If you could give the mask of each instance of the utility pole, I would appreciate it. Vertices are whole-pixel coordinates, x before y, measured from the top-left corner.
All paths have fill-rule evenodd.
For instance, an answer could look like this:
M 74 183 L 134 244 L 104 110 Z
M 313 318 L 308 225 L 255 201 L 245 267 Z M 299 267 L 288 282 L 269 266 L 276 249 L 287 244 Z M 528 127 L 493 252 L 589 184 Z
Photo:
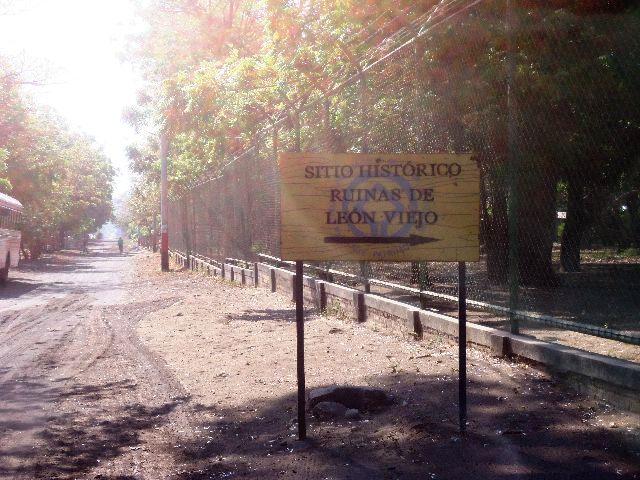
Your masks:
M 167 166 L 168 144 L 168 138 L 166 132 L 162 132 L 160 138 L 161 179 L 161 268 L 163 272 L 169 271 L 169 249 L 168 226 L 168 187 Z

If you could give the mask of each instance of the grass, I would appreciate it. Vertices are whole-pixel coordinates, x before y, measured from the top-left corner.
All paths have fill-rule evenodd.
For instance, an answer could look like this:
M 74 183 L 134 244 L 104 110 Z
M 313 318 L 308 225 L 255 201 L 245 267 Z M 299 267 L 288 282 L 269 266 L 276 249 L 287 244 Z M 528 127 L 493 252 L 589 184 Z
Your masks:
M 625 263 L 630 261 L 633 263 L 640 262 L 640 250 L 637 248 L 627 248 L 623 250 L 620 250 L 612 248 L 603 248 L 596 250 L 582 250 L 581 255 L 583 261 L 603 261 L 612 262 L 621 261 Z

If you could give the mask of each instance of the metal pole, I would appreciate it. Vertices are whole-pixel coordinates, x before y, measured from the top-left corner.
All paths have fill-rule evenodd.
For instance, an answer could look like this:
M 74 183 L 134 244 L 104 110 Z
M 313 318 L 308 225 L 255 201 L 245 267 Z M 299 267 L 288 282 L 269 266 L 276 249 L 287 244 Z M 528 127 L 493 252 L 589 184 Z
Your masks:
M 297 345 L 297 371 L 298 393 L 298 432 L 299 440 L 306 440 L 306 412 L 304 359 L 304 307 L 303 300 L 303 261 L 296 261 L 295 291 L 294 294 L 296 306 L 296 323 Z
M 369 141 L 368 137 L 369 133 L 365 126 L 368 120 L 368 94 L 366 78 L 364 74 L 361 74 L 360 81 L 361 118 L 363 130 L 361 149 L 361 153 L 369 153 Z M 365 261 L 360 261 L 360 273 L 362 280 L 365 293 L 370 293 L 371 289 L 369 280 L 370 274 L 370 265 Z
M 459 296 L 459 386 L 459 425 L 461 433 L 465 433 L 466 429 L 467 411 L 466 350 L 466 346 L 467 342 L 466 337 L 466 262 L 458 262 L 459 284 L 458 292 Z
M 427 298 L 423 291 L 427 289 L 428 283 L 428 277 L 427 262 L 419 262 L 418 267 L 419 293 L 420 291 L 419 297 L 421 309 L 427 309 Z
M 167 166 L 168 144 L 168 139 L 166 133 L 162 132 L 160 139 L 161 178 L 161 270 L 165 272 L 169 271 L 169 249 L 168 226 L 168 179 Z
M 507 155 L 509 190 L 508 213 L 508 229 L 509 243 L 508 254 L 509 264 L 508 268 L 510 329 L 513 334 L 519 334 L 519 321 L 515 313 L 518 308 L 519 298 L 519 268 L 518 235 L 519 181 L 518 160 L 516 154 L 518 143 L 516 138 L 517 130 L 516 99 L 514 93 L 515 70 L 514 19 L 513 7 L 511 1 L 507 0 L 507 13 L 507 100 L 508 120 L 507 131 Z

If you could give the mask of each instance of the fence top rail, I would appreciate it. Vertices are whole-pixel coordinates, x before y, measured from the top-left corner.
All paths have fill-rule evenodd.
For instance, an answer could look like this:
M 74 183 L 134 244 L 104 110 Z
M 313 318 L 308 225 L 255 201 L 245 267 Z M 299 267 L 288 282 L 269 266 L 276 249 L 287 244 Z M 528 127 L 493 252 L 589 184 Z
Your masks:
M 309 264 L 304 264 L 304 268 L 318 272 L 327 273 L 348 278 L 355 279 L 359 279 L 362 278 L 358 275 L 333 269 L 329 269 Z M 283 260 L 277 257 L 272 256 L 264 254 L 259 254 L 258 256 L 267 260 L 274 262 L 278 264 L 285 264 L 294 266 L 296 262 Z
M 246 260 L 229 257 L 228 257 L 226 258 L 225 259 L 225 263 L 230 263 L 235 265 L 236 266 L 241 266 L 245 268 L 249 266 L 252 263 Z
M 192 253 L 191 256 L 197 259 L 202 260 L 208 263 L 210 263 L 219 267 L 224 263 L 206 256 L 201 254 Z
M 295 265 L 295 263 L 296 262 L 283 260 L 277 257 L 268 255 L 266 254 L 258 254 L 258 257 L 278 263 L 293 265 Z

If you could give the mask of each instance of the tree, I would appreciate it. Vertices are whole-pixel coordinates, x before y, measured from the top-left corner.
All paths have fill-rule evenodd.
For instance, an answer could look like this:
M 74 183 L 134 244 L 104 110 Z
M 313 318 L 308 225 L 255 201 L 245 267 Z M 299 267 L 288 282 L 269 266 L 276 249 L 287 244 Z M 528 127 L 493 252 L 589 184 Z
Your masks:
M 25 100 L 20 87 L 20 77 L 3 62 L 0 77 L 4 87 L 0 95 L 0 188 L 19 199 L 25 206 L 22 229 L 24 249 L 34 258 L 38 257 L 44 244 L 59 245 L 67 234 L 83 234 L 96 230 L 110 218 L 113 171 L 111 165 L 91 139 L 66 129 L 62 120 Z
M 486 257 L 489 280 L 504 282 L 508 268 L 508 216 L 518 218 L 519 270 L 522 283 L 546 287 L 556 282 L 556 268 L 552 258 L 559 188 L 567 188 L 568 219 L 563 232 L 561 262 L 565 270 L 577 270 L 582 237 L 604 211 L 615 212 L 620 225 L 637 225 L 636 189 L 627 186 L 638 157 L 639 106 L 637 63 L 640 35 L 637 6 L 631 1 L 523 0 L 512 2 L 515 21 L 510 51 L 505 2 L 487 1 L 461 7 L 453 2 L 364 2 L 337 0 L 278 2 L 156 0 L 134 58 L 147 70 L 153 93 L 131 117 L 161 123 L 171 134 L 171 191 L 183 199 L 195 182 L 217 175 L 228 162 L 261 140 L 270 154 L 278 148 L 324 149 L 333 151 L 476 152 L 482 174 L 481 236 Z M 507 100 L 507 64 L 514 64 L 510 117 Z M 513 150 L 520 175 L 510 186 L 512 169 L 507 160 Z M 509 195 L 517 193 L 521 200 L 517 212 L 508 212 Z M 507 135 L 509 122 L 517 134 L 510 142 Z M 409 37 L 418 35 L 418 40 L 399 49 Z M 149 181 L 157 166 L 146 165 Z

